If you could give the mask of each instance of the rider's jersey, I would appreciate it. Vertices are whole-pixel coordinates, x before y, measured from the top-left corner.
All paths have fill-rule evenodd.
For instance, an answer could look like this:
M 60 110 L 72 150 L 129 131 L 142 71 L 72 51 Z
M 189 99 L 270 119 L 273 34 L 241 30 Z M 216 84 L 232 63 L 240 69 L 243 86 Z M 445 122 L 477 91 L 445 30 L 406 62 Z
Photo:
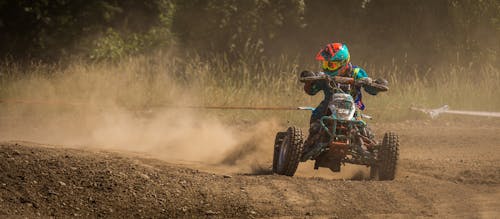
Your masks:
M 320 119 L 326 112 L 329 102 L 333 95 L 333 90 L 329 86 L 328 81 L 324 80 L 316 81 L 311 84 L 306 84 L 304 88 L 305 92 L 310 95 L 315 95 L 322 90 L 324 94 L 324 99 L 313 112 L 311 118 L 311 122 Z M 347 89 L 341 88 L 345 91 L 349 91 L 351 95 L 355 101 L 356 107 L 361 110 L 364 110 L 365 107 L 362 101 L 361 87 L 348 87 Z M 348 74 L 348 76 L 355 79 L 355 80 L 368 77 L 366 71 L 361 68 L 356 66 L 352 66 L 351 70 Z M 330 76 L 336 76 L 338 75 L 331 72 L 320 72 L 317 74 L 327 74 Z
M 327 81 L 321 80 L 323 81 L 318 81 L 314 82 L 309 86 L 305 89 L 306 93 L 310 95 L 316 95 L 319 91 L 323 90 L 324 94 L 324 100 L 328 100 L 332 98 L 333 93 L 331 89 L 329 89 L 329 86 Z M 355 79 L 356 80 L 363 78 L 367 78 L 369 76 L 368 75 L 365 70 L 357 66 L 353 66 L 351 69 L 350 73 L 348 73 L 348 76 Z M 358 88 L 349 88 L 342 88 L 346 91 L 350 91 L 351 94 L 355 100 L 356 100 L 359 94 L 361 94 L 360 89 Z M 319 74 L 326 74 L 333 77 L 333 76 L 337 76 L 337 73 L 327 72 L 328 71 L 324 72 L 319 72 Z

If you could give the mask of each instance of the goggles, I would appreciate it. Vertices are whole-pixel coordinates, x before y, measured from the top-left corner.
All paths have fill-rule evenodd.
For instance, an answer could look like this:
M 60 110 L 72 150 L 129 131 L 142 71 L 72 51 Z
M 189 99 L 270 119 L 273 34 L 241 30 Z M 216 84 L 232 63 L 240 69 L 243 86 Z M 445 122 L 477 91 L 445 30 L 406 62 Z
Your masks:
M 344 64 L 344 62 L 342 61 L 323 61 L 323 69 L 331 71 L 335 71 L 342 67 Z

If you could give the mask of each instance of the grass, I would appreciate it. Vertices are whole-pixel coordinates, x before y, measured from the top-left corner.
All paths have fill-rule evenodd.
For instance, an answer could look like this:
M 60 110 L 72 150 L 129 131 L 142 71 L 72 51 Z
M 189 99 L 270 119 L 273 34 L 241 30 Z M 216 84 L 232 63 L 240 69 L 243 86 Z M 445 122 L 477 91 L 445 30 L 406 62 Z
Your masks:
M 254 106 L 316 106 L 321 100 L 322 94 L 311 97 L 304 93 L 298 79 L 299 72 L 304 69 L 319 70 L 314 63 L 299 66 L 297 58 L 282 57 L 276 62 L 255 59 L 244 59 L 235 63 L 230 63 L 225 56 L 215 56 L 209 60 L 203 59 L 195 55 L 182 59 L 171 53 L 164 52 L 149 56 L 129 57 L 118 62 L 100 63 L 88 63 L 79 59 L 68 65 L 32 63 L 27 66 L 7 60 L 0 64 L 0 99 L 54 100 L 89 105 L 100 108 L 117 107 L 131 109 L 146 109 L 151 106 L 164 105 Z M 388 79 L 390 84 L 390 91 L 376 96 L 364 95 L 367 108 L 366 113 L 374 116 L 377 121 L 397 121 L 419 117 L 417 113 L 407 110 L 412 105 L 432 108 L 447 104 L 453 109 L 488 111 L 500 111 L 500 71 L 492 65 L 462 67 L 445 64 L 439 68 L 422 71 L 403 71 L 396 63 L 389 66 L 364 65 L 372 78 L 382 77 Z M 309 112 L 293 111 L 274 111 L 209 110 L 189 113 L 205 113 L 209 116 L 215 116 L 229 123 L 245 121 L 250 122 L 274 118 L 280 121 L 306 126 L 310 116 Z M 33 106 L 38 110 L 50 113 L 55 109 L 59 113 L 62 108 L 71 113 L 74 107 L 50 104 Z M 0 104 L 0 112 L 5 115 L 21 106 L 17 104 Z

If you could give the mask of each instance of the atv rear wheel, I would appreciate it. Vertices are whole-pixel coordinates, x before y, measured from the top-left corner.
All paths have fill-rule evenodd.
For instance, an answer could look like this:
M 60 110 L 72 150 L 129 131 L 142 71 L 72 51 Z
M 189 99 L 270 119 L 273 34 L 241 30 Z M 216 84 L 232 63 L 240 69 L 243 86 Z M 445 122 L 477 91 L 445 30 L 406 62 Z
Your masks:
M 395 178 L 397 163 L 399 155 L 399 141 L 398 136 L 394 133 L 390 132 L 385 134 L 381 145 L 378 150 L 377 163 L 370 168 L 370 176 L 372 179 L 385 180 L 392 180 Z
M 287 132 L 280 132 L 276 135 L 274 155 L 273 162 L 273 172 L 282 175 L 293 176 L 295 173 L 299 163 L 303 150 L 303 135 L 301 129 L 294 127 L 289 127 Z

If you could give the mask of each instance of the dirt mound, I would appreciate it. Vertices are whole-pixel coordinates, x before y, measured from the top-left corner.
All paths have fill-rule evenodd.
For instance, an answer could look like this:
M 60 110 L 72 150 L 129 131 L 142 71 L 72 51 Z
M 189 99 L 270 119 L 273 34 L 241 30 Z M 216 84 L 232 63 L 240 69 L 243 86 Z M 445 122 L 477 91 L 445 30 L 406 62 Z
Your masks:
M 355 166 L 344 166 L 341 173 L 334 174 L 325 169 L 313 172 L 311 163 L 302 163 L 293 178 L 270 174 L 271 157 L 262 156 L 258 159 L 241 157 L 249 151 L 235 150 L 220 164 L 185 162 L 170 160 L 157 160 L 159 155 L 126 151 L 112 151 L 88 147 L 78 149 L 67 146 L 53 146 L 20 141 L 0 143 L 0 216 L 113 217 L 266 217 L 278 217 L 282 216 L 343 218 L 362 217 L 374 218 L 401 217 L 450 217 L 497 218 L 500 214 L 500 151 L 496 150 L 500 141 L 500 122 L 478 123 L 472 129 L 469 123 L 445 123 L 438 121 L 414 122 L 375 125 L 374 130 L 391 130 L 399 133 L 401 144 L 398 171 L 395 181 L 365 181 L 367 168 Z M 265 150 L 249 135 L 244 148 L 254 150 Z
M 23 142 L 9 142 L 0 144 L 0 215 L 20 215 L 32 217 L 47 216 L 118 217 L 221 217 L 322 216 L 345 218 L 358 217 L 445 216 L 498 216 L 498 211 L 488 207 L 498 205 L 499 182 L 495 180 L 471 185 L 468 180 L 460 181 L 446 178 L 442 179 L 413 170 L 414 162 L 404 158 L 396 181 L 334 180 L 316 177 L 288 177 L 272 175 L 259 175 L 254 173 L 220 174 L 205 172 L 177 164 L 172 164 L 135 154 L 62 148 Z M 423 171 L 427 168 L 442 168 L 438 165 L 429 167 L 418 167 L 419 171 Z
M 223 216 L 238 216 L 250 213 L 249 206 L 238 192 L 232 193 L 228 191 L 239 189 L 224 182 L 228 181 L 222 176 L 200 172 L 195 170 L 164 164 L 155 160 L 141 159 L 107 152 L 25 146 L 17 144 L 3 144 L 0 149 L 1 188 L 1 208 L 0 215 L 34 215 L 101 217 L 167 217 L 177 217 L 185 215 L 197 216 L 215 214 Z

